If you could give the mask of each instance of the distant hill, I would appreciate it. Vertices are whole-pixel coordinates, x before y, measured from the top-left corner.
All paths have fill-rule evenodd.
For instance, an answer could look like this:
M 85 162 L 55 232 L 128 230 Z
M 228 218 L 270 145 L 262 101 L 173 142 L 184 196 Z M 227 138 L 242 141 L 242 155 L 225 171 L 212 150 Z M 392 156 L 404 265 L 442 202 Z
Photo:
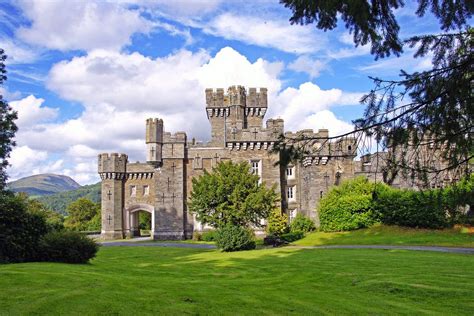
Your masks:
M 75 201 L 79 198 L 84 197 L 89 199 L 94 202 L 100 202 L 101 198 L 101 182 L 91 185 L 86 185 L 74 190 L 63 192 L 58 193 L 50 195 L 45 195 L 34 198 L 41 202 L 49 208 L 61 214 L 65 215 L 66 211 L 67 205 Z
M 31 196 L 39 196 L 48 195 L 56 193 L 74 190 L 81 187 L 78 183 L 68 176 L 52 174 L 40 174 L 27 177 L 8 183 L 8 188 L 15 192 L 24 192 Z

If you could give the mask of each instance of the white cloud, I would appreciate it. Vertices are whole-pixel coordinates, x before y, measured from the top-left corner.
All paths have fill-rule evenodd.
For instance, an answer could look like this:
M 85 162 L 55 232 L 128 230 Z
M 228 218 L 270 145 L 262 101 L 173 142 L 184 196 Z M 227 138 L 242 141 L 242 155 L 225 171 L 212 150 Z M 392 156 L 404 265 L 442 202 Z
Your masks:
M 18 64 L 33 63 L 38 59 L 39 55 L 38 51 L 33 50 L 27 46 L 15 40 L 11 39 L 4 38 L 0 38 L 0 48 L 4 49 L 5 53 L 8 57 L 5 62 L 8 65 Z
M 18 114 L 18 118 L 15 122 L 20 129 L 29 127 L 39 123 L 51 120 L 57 117 L 58 113 L 58 109 L 54 108 L 46 107 L 42 107 L 43 102 L 44 104 L 44 99 L 38 98 L 32 95 L 30 95 L 20 100 L 8 102 L 9 104 Z
M 28 43 L 64 51 L 69 50 L 90 50 L 98 48 L 116 50 L 130 43 L 130 37 L 136 32 L 147 33 L 151 28 L 151 23 L 140 16 L 140 12 L 136 10 L 130 10 L 121 5 L 115 3 L 98 1 L 21 1 L 20 5 L 26 15 L 31 21 L 31 26 L 17 29 L 17 36 Z
M 413 57 L 416 48 L 410 48 L 405 51 L 405 53 L 399 57 L 392 57 L 377 61 L 367 65 L 358 67 L 357 69 L 364 72 L 372 74 L 376 73 L 378 75 L 392 75 L 397 74 L 397 71 L 403 69 L 409 72 L 421 71 L 429 69 L 433 66 L 431 61 L 433 55 L 430 53 L 424 57 L 416 58 Z
M 312 126 L 303 126 L 302 123 L 309 117 L 316 114 L 321 111 L 327 110 L 332 107 L 340 105 L 354 105 L 358 104 L 361 94 L 357 93 L 348 93 L 338 89 L 323 90 L 318 86 L 310 82 L 307 82 L 300 85 L 298 89 L 290 87 L 284 90 L 278 95 L 272 108 L 269 108 L 270 114 L 284 118 L 286 129 L 291 130 L 297 130 L 303 128 L 312 128 Z
M 325 47 L 327 42 L 326 37 L 317 34 L 312 26 L 291 25 L 285 20 L 278 20 L 266 19 L 253 16 L 243 16 L 230 13 L 223 13 L 207 23 L 203 28 L 203 31 L 209 34 L 231 40 L 236 40 L 255 45 L 273 48 L 290 53 L 300 54 L 317 52 Z
M 304 56 L 299 56 L 298 58 L 288 65 L 288 68 L 295 71 L 300 72 L 307 73 L 310 77 L 312 79 L 317 77 L 321 74 L 319 73 L 326 68 L 326 64 L 320 60 L 314 59 L 306 55 L 302 55 Z
M 329 129 L 329 136 L 331 137 L 343 134 L 349 132 L 353 130 L 353 125 L 346 122 L 337 118 L 334 113 L 328 110 L 323 110 L 313 114 L 312 114 L 302 119 L 298 124 L 298 129 L 305 129 L 310 128 L 316 131 L 319 129 Z

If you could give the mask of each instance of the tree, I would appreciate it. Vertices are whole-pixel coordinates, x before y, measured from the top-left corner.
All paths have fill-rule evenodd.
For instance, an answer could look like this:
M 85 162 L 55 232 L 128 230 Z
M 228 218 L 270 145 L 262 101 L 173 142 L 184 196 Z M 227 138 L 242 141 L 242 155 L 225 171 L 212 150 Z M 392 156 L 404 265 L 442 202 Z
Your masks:
M 7 178 L 6 169 L 8 165 L 8 159 L 13 146 L 15 145 L 13 138 L 17 130 L 17 126 L 15 125 L 14 120 L 17 119 L 17 114 L 8 104 L 3 98 L 3 97 L 0 93 L 0 192 L 5 189 Z M 0 88 L 7 79 L 5 65 L 6 56 L 3 49 L 0 48 Z
M 353 40 L 356 46 L 370 44 L 372 53 L 376 59 L 394 55 L 399 56 L 403 51 L 404 46 L 416 48 L 414 57 L 421 57 L 433 54 L 431 70 L 411 73 L 401 70 L 401 80 L 385 80 L 378 78 L 371 78 L 376 86 L 360 100 L 366 107 L 364 118 L 355 120 L 355 133 L 362 133 L 369 137 L 373 137 L 381 143 L 382 149 L 388 149 L 392 154 L 387 156 L 387 182 L 393 179 L 400 170 L 408 170 L 411 177 L 416 177 L 427 181 L 428 175 L 437 176 L 450 171 L 458 180 L 461 173 L 470 173 L 468 162 L 474 157 L 474 144 L 473 140 L 474 126 L 473 85 L 473 58 L 474 30 L 468 25 L 474 11 L 474 2 L 465 0 L 454 1 L 418 0 L 417 16 L 422 18 L 429 9 L 439 21 L 441 29 L 440 33 L 419 35 L 403 40 L 399 38 L 399 27 L 394 11 L 405 4 L 400 0 L 314 1 L 307 0 L 282 0 L 281 2 L 294 13 L 289 22 L 301 24 L 315 24 L 318 29 L 331 30 L 336 28 L 339 16 L 353 35 Z M 442 154 L 445 164 L 433 164 L 433 161 L 424 159 L 427 146 L 437 148 Z M 346 134 L 333 137 L 333 139 L 349 136 Z M 298 156 L 290 153 L 289 156 Z
M 100 227 L 96 227 L 100 220 L 97 219 L 100 217 L 100 205 L 89 200 L 85 198 L 80 198 L 68 205 L 67 210 L 68 215 L 64 223 L 64 226 L 69 229 L 79 231 L 84 231 L 94 229 L 100 229 Z
M 48 227 L 48 232 L 55 231 L 59 231 L 64 229 L 64 217 L 60 214 L 50 209 L 38 200 L 29 198 L 26 193 L 21 192 L 17 194 L 18 199 L 22 200 L 29 214 L 37 215 L 42 216 L 45 221 Z
M 204 224 L 208 224 L 216 228 L 221 228 L 229 224 L 240 226 L 246 226 L 253 225 L 257 227 L 261 227 L 261 219 L 267 218 L 277 202 L 277 196 L 273 187 L 268 189 L 264 184 L 258 184 L 259 179 L 258 175 L 251 174 L 249 164 L 245 162 L 235 164 L 229 161 L 219 163 L 210 173 L 205 170 L 203 175 L 192 180 L 193 187 L 190 198 L 189 207 L 199 221 Z

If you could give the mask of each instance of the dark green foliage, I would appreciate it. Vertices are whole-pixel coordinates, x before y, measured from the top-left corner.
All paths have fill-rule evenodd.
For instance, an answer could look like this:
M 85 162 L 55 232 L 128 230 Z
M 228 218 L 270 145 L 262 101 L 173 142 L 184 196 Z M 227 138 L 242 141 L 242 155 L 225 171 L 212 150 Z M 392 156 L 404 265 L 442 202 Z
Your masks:
M 289 243 L 280 236 L 275 235 L 271 234 L 268 234 L 264 239 L 263 241 L 264 245 L 276 247 L 288 244 Z
M 430 190 L 425 192 L 406 190 L 389 189 L 379 195 L 374 206 L 381 213 L 381 220 L 384 224 L 424 228 L 444 228 L 448 224 L 445 210 L 442 203 L 440 191 L 436 190 Z
M 80 198 L 85 198 L 93 202 L 98 203 L 101 201 L 101 182 L 96 184 L 83 186 L 75 190 L 48 195 L 35 198 L 45 205 L 50 209 L 55 211 L 63 215 L 67 215 L 66 209 L 69 204 L 75 201 Z
M 284 234 L 281 235 L 281 238 L 287 242 L 292 242 L 301 239 L 305 236 L 305 233 L 301 231 L 293 231 L 295 232 L 291 232 Z
M 17 130 L 17 126 L 14 122 L 17 118 L 17 114 L 9 105 L 6 100 L 5 101 L 0 93 L 0 191 L 4 191 L 7 179 L 6 169 L 8 165 L 8 159 L 13 146 L 15 146 L 14 136 Z M 6 56 L 3 49 L 0 47 L 0 87 L 3 86 L 4 81 L 7 79 L 5 65 Z
M 35 214 L 43 217 L 47 225 L 49 231 L 59 231 L 64 229 L 64 218 L 62 215 L 55 212 L 49 209 L 43 204 L 35 199 L 30 199 L 25 193 L 21 193 L 16 196 L 23 200 L 27 207 L 27 211 L 31 214 Z
M 277 201 L 277 196 L 273 188 L 267 188 L 265 184 L 258 185 L 258 176 L 250 173 L 250 167 L 248 163 L 244 162 L 236 164 L 229 161 L 220 163 L 209 173 L 205 170 L 203 175 L 192 180 L 193 186 L 189 204 L 190 211 L 196 214 L 197 220 L 204 224 L 208 224 L 216 228 L 222 227 L 229 223 L 238 226 L 246 226 L 251 224 L 257 227 L 261 226 L 260 220 L 268 217 L 270 213 L 274 208 Z
M 143 211 L 142 210 L 139 214 L 139 228 L 142 230 L 151 230 L 151 213 Z
M 421 191 L 399 190 L 391 188 L 381 192 L 374 202 L 374 208 L 381 214 L 381 220 L 384 224 L 424 228 L 442 228 L 451 226 L 464 220 L 464 215 L 461 208 L 467 205 L 474 205 L 474 175 L 463 179 L 458 183 L 443 189 L 437 189 Z
M 64 223 L 65 227 L 71 230 L 80 231 L 89 231 L 100 230 L 101 226 L 101 222 L 100 218 L 101 214 L 100 209 L 100 205 L 89 200 L 85 198 L 81 198 L 68 205 L 67 209 L 68 215 Z
M 321 199 L 319 204 L 320 228 L 323 231 L 340 231 L 353 230 L 366 227 L 369 227 L 379 220 L 379 215 L 374 209 L 372 203 L 372 197 L 374 189 L 374 184 L 369 182 L 365 177 L 359 177 L 355 179 L 343 182 L 341 185 L 332 189 Z
M 292 221 L 290 225 L 290 231 L 293 232 L 300 232 L 307 233 L 315 230 L 316 228 L 314 223 L 311 219 L 307 217 L 302 214 L 298 213 L 294 219 Z
M 28 212 L 28 207 L 23 198 L 17 197 L 10 193 L 6 192 L 0 192 L 0 262 L 22 262 L 35 260 L 37 257 L 38 242 L 41 236 L 47 233 L 48 227 L 44 217 L 40 214 Z
M 208 242 L 215 241 L 216 239 L 216 232 L 215 230 L 211 230 L 209 231 L 203 232 L 201 238 L 202 241 L 206 241 Z
M 68 231 L 64 231 L 62 232 L 56 232 L 50 233 L 42 237 L 40 241 L 41 260 L 53 262 L 76 263 L 87 263 L 90 259 L 94 258 L 100 246 L 93 240 L 85 235 L 76 232 Z
M 230 224 L 228 224 L 220 228 L 216 231 L 216 246 L 223 251 L 226 252 L 255 249 L 256 245 L 254 237 L 253 231 L 247 228 Z
M 279 236 L 283 234 L 288 232 L 289 229 L 288 224 L 288 218 L 286 214 L 282 214 L 280 210 L 274 210 L 270 215 L 268 218 L 267 223 L 266 231 L 267 233 L 272 235 Z

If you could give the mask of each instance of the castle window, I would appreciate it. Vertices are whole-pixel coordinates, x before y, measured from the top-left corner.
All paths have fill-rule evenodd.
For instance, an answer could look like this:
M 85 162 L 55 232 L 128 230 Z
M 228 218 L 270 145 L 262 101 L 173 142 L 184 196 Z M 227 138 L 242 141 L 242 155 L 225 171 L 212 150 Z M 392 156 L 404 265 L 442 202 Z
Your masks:
M 287 179 L 294 179 L 295 176 L 294 171 L 294 166 L 288 166 L 286 169 L 286 173 Z
M 147 185 L 143 186 L 143 194 L 144 196 L 148 196 L 149 194 L 149 187 L 150 186 Z
M 295 200 L 296 190 L 295 186 L 291 186 L 287 187 L 287 197 L 288 201 L 293 201 Z
M 259 160 L 252 160 L 250 161 L 251 169 L 251 173 L 259 176 L 259 183 L 261 183 L 261 166 L 262 168 L 261 161 Z
M 134 185 L 133 184 L 130 188 L 130 196 L 136 196 L 136 186 Z
M 350 144 L 348 147 L 348 151 L 351 151 L 352 150 L 352 146 Z

